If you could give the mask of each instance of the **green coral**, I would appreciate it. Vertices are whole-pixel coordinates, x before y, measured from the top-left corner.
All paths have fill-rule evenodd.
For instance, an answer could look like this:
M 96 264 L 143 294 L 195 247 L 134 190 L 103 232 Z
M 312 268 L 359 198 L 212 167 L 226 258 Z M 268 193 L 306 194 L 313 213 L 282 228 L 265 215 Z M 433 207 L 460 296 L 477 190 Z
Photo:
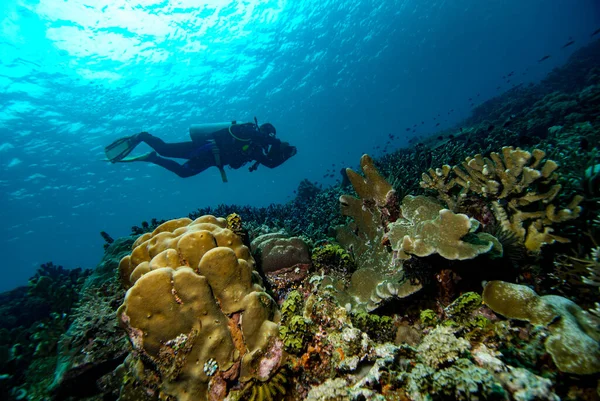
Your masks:
M 362 331 L 367 333 L 371 339 L 380 342 L 391 341 L 394 336 L 394 322 L 392 318 L 388 316 L 380 316 L 376 314 L 372 314 L 365 312 L 358 312 L 350 318 L 354 326 Z
M 306 320 L 301 316 L 292 316 L 287 324 L 282 324 L 279 328 L 280 337 L 283 341 L 285 349 L 289 352 L 297 354 L 301 353 L 303 350 L 309 337 L 310 331 L 310 322 Z
M 443 322 L 442 325 L 448 327 L 463 327 L 467 329 L 482 329 L 486 327 L 490 321 L 485 317 L 481 315 L 477 315 L 473 316 L 473 312 L 480 308 L 482 305 L 482 299 L 480 295 L 474 292 L 466 292 L 449 305 L 444 311 L 448 319 Z
M 480 295 L 474 292 L 467 292 L 462 295 L 449 305 L 445 310 L 448 317 L 458 320 L 464 320 L 470 317 L 470 314 L 477 309 L 482 306 L 482 299 Z
M 282 321 L 287 321 L 293 316 L 301 312 L 302 310 L 303 296 L 297 291 L 290 292 L 285 300 L 281 306 Z
M 436 313 L 432 310 L 431 309 L 427 309 L 420 312 L 420 318 L 421 322 L 424 327 L 435 326 L 436 326 L 438 322 L 438 318 Z
M 342 247 L 336 244 L 326 244 L 314 249 L 311 257 L 313 266 L 319 271 L 332 271 L 330 270 L 339 271 L 346 273 L 355 270 L 355 263 L 351 255 Z
M 303 306 L 303 296 L 297 291 L 292 291 L 281 306 L 282 316 L 282 320 L 279 329 L 279 336 L 283 341 L 285 349 L 289 352 L 297 354 L 301 353 L 304 349 L 307 342 L 310 337 L 310 330 L 311 322 L 302 316 Z

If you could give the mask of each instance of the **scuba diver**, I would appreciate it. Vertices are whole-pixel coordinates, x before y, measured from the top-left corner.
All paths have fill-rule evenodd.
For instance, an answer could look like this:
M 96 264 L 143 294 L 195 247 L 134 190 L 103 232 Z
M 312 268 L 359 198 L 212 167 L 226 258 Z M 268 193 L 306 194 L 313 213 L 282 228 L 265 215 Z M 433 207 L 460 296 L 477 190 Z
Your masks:
M 259 126 L 255 117 L 254 123 L 246 123 L 238 124 L 234 121 L 226 123 L 191 125 L 190 130 L 191 141 L 174 143 L 166 143 L 161 139 L 146 132 L 142 132 L 128 137 L 120 138 L 105 148 L 105 153 L 108 161 L 112 163 L 123 162 L 136 162 L 141 161 L 156 164 L 174 173 L 183 178 L 194 176 L 212 166 L 219 168 L 223 182 L 228 182 L 224 166 L 229 166 L 235 170 L 249 162 L 254 161 L 249 171 L 255 171 L 261 163 L 270 168 L 277 167 L 296 154 L 296 147 L 275 138 L 276 130 L 272 124 L 266 123 Z M 138 145 L 143 142 L 153 148 L 151 152 L 138 156 L 127 157 L 134 149 Z M 182 164 L 168 158 L 188 159 Z

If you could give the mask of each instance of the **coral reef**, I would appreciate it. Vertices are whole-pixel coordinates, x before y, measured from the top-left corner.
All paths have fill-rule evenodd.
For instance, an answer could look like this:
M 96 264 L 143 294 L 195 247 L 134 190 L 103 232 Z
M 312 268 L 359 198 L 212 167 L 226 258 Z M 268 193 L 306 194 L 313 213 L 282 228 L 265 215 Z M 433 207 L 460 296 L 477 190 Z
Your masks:
M 290 237 L 281 233 L 270 233 L 268 234 L 260 235 L 251 242 L 251 249 L 253 254 L 256 257 L 263 272 L 268 273 L 276 272 L 281 269 L 292 268 L 298 265 L 310 265 L 311 261 L 310 253 L 307 245 L 301 237 Z
M 536 325 L 547 326 L 551 334 L 545 342 L 546 349 L 553 359 L 559 369 L 564 372 L 584 375 L 600 372 L 600 333 L 598 321 L 571 301 L 563 297 L 551 295 L 539 296 L 532 290 L 525 286 L 498 281 L 491 281 L 485 286 L 483 294 L 483 300 L 492 310 L 509 318 L 524 320 Z
M 448 260 L 460 260 L 471 259 L 481 254 L 489 252 L 494 246 L 499 247 L 499 253 L 502 254 L 501 245 L 491 235 L 484 233 L 473 234 L 479 227 L 479 222 L 463 214 L 456 214 L 449 210 L 445 209 L 433 199 L 422 196 L 414 197 L 408 194 L 402 201 L 401 211 L 403 217 L 388 225 L 388 232 L 385 237 L 392 249 L 400 259 L 408 259 L 412 255 L 423 257 L 429 256 L 436 253 Z M 468 235 L 469 241 L 464 240 Z
M 275 374 L 283 359 L 283 345 L 278 336 L 279 311 L 274 301 L 264 290 L 254 268 L 254 261 L 247 247 L 243 245 L 241 238 L 227 228 L 227 221 L 210 216 L 203 216 L 193 221 L 187 218 L 168 221 L 136 240 L 131 255 L 123 258 L 119 264 L 120 276 L 128 290 L 123 303 L 116 315 L 128 334 L 135 353 L 135 382 L 147 387 L 149 392 L 156 392 L 162 397 L 170 396 L 179 400 L 222 399 L 227 395 L 227 388 L 238 383 L 243 384 L 252 380 L 265 381 Z
M 132 229 L 134 236 L 113 239 L 105 232 L 105 257 L 90 276 L 66 277 L 74 273 L 46 266 L 26 287 L 0 295 L 0 395 L 1 399 L 180 401 L 191 399 L 268 400 L 597 400 L 600 308 L 598 304 L 598 175 L 600 131 L 599 41 L 580 51 L 563 67 L 555 70 L 540 84 L 519 86 L 476 107 L 471 118 L 456 126 L 375 159 L 365 155 L 359 160 L 362 174 L 346 169 L 347 182 L 328 187 L 305 180 L 299 183 L 295 198 L 286 203 L 259 208 L 232 204 L 196 210 L 185 219 L 165 220 L 154 218 Z M 481 282 L 487 283 L 481 297 Z
M 464 198 L 471 193 L 490 200 L 496 217 L 503 229 L 513 233 L 523 240 L 527 249 L 533 252 L 539 251 L 544 244 L 550 244 L 556 241 L 567 243 L 568 239 L 553 234 L 552 225 L 577 218 L 581 212 L 579 203 L 583 200 L 583 196 L 576 195 L 567 206 L 561 209 L 553 202 L 561 190 L 556 171 L 558 164 L 554 161 L 549 159 L 542 162 L 546 153 L 538 148 L 530 152 L 517 148 L 503 147 L 501 154 L 492 151 L 489 158 L 479 155 L 469 157 L 461 165 L 452 167 L 447 165 L 435 170 L 431 168 L 427 174 L 423 173 L 421 184 L 423 188 L 436 190 L 441 198 L 452 209 L 457 209 Z
M 338 272 L 344 276 L 354 271 L 356 267 L 352 256 L 343 248 L 337 244 L 326 243 L 314 248 L 312 252 L 311 259 L 314 269 L 321 272 L 330 274 Z

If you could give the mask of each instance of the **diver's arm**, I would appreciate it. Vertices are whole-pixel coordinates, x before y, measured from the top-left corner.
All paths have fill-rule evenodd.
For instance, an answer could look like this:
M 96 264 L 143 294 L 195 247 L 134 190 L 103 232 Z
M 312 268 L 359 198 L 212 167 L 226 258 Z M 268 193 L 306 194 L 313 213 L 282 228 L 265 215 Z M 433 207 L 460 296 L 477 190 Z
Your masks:
M 275 160 L 263 155 L 260 155 L 262 156 L 256 158 L 256 162 L 257 162 L 269 168 L 274 168 L 282 164 L 286 160 L 279 158 Z
M 284 154 L 283 149 L 284 144 L 278 139 L 276 144 L 271 146 L 266 156 L 260 148 L 253 156 L 253 158 L 257 163 L 262 164 L 269 168 L 274 168 L 284 163 L 287 159 L 295 154 L 295 147 L 290 147 L 293 149 L 293 153 L 288 155 Z M 288 146 L 290 145 L 286 143 Z

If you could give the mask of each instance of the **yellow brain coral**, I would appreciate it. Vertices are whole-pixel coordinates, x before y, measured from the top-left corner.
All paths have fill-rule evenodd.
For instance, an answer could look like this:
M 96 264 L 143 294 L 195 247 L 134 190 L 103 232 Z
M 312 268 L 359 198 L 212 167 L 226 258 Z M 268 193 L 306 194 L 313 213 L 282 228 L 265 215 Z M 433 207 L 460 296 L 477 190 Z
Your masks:
M 222 399 L 235 382 L 266 381 L 278 370 L 283 358 L 282 344 L 278 336 L 278 325 L 280 314 L 274 301 L 262 288 L 260 278 L 254 271 L 254 260 L 239 236 L 227 228 L 227 221 L 213 216 L 203 216 L 195 220 L 185 219 L 171 220 L 158 227 L 154 232 L 143 235 L 134 244 L 132 254 L 122 259 L 119 267 L 121 279 L 128 289 L 123 305 L 117 310 L 120 323 L 128 333 L 139 362 L 145 369 L 136 369 L 138 382 L 146 386 L 148 391 L 180 400 Z

